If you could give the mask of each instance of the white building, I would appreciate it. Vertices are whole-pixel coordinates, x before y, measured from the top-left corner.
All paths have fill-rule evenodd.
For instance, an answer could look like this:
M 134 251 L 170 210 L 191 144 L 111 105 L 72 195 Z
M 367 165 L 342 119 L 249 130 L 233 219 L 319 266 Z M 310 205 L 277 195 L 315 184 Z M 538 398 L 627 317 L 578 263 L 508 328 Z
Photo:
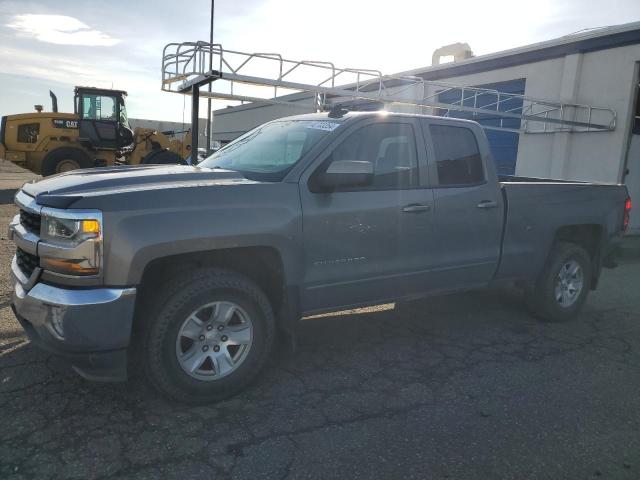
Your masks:
M 638 93 L 640 80 L 640 22 L 587 31 L 532 45 L 444 64 L 421 68 L 404 73 L 429 80 L 465 86 L 479 86 L 540 99 L 609 108 L 615 111 L 615 127 L 610 131 L 568 132 L 549 127 L 546 132 L 534 133 L 527 131 L 517 133 L 491 130 L 487 131 L 498 169 L 501 173 L 564 179 L 627 183 L 635 207 L 631 227 L 640 234 L 640 97 Z M 214 111 L 213 139 L 225 142 L 264 122 L 292 114 L 303 113 L 306 109 L 262 103 L 252 103 Z M 312 108 L 309 94 L 288 95 L 287 99 Z M 491 126 L 495 118 L 455 113 Z M 377 109 L 381 106 L 363 101 L 361 109 Z M 452 99 L 443 98 L 450 93 L 440 95 L 439 102 L 451 103 Z M 597 122 L 598 111 L 594 111 L 592 121 Z M 542 125 L 538 123 L 532 130 L 540 130 Z M 516 128 L 522 127 L 518 119 Z

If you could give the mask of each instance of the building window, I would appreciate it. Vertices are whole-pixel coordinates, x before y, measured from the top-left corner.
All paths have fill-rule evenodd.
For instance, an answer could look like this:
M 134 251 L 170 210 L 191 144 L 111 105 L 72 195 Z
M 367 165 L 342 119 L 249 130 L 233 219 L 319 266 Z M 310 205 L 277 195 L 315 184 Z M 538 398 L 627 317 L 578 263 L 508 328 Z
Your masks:
M 429 128 L 435 152 L 439 185 L 449 186 L 454 185 L 461 186 L 478 184 L 484 182 L 484 174 L 482 160 L 475 137 L 472 131 L 466 128 L 440 125 L 431 125 Z
M 21 143 L 36 143 L 39 134 L 40 124 L 38 123 L 27 124 L 19 125 L 17 135 L 17 141 Z

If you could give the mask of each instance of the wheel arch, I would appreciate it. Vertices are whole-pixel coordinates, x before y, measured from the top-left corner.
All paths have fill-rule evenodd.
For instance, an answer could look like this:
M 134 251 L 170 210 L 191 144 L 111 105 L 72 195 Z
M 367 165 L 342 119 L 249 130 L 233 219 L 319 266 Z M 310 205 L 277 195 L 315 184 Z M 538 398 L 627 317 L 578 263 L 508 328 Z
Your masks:
M 604 229 L 602 225 L 596 224 L 577 224 L 563 226 L 557 229 L 550 249 L 547 258 L 550 256 L 554 245 L 558 242 L 567 242 L 575 244 L 585 249 L 591 258 L 593 270 L 593 274 L 590 288 L 594 290 L 597 286 L 601 270 L 604 233 Z
M 206 251 L 199 251 L 166 256 L 151 260 L 144 268 L 138 288 L 136 308 L 145 308 L 145 304 L 153 294 L 167 279 L 193 269 L 208 268 L 218 268 L 230 270 L 242 274 L 257 284 L 267 296 L 274 312 L 278 312 L 284 305 L 286 294 L 286 280 L 283 259 L 280 253 L 275 247 L 267 246 L 251 246 L 247 247 L 224 248 Z

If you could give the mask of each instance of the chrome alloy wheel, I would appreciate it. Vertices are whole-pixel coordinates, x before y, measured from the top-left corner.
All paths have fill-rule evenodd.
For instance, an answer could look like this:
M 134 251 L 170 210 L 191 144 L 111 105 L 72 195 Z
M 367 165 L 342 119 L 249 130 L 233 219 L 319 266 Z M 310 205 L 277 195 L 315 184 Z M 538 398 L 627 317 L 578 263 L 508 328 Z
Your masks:
M 555 297 L 557 302 L 563 307 L 570 307 L 576 302 L 583 288 L 583 271 L 579 263 L 574 260 L 569 260 L 563 264 L 556 278 L 555 291 Z
M 176 342 L 176 353 L 178 361 L 183 371 L 193 378 L 206 381 L 215 381 L 230 374 L 238 368 L 246 358 L 250 350 L 253 340 L 253 324 L 248 314 L 237 304 L 227 301 L 219 301 L 201 306 L 187 317 L 179 330 Z

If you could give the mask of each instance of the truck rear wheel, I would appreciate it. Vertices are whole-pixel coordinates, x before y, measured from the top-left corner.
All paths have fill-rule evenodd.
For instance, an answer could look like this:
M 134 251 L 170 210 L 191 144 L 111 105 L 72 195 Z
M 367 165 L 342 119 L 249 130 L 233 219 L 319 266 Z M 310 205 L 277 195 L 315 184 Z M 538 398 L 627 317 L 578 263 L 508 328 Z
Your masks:
M 93 163 L 87 154 L 83 151 L 77 148 L 60 148 L 51 152 L 44 158 L 42 166 L 42 176 L 49 176 L 74 170 L 84 168 L 89 168 L 93 167 Z
M 529 309 L 533 314 L 542 319 L 556 322 L 568 320 L 576 316 L 585 302 L 590 289 L 592 276 L 592 263 L 589 254 L 581 246 L 567 242 L 558 242 L 554 247 L 545 267 L 540 276 L 533 290 L 527 294 L 526 302 Z
M 147 328 L 143 344 L 145 369 L 150 380 L 161 392 L 178 401 L 190 404 L 201 404 L 221 400 L 237 393 L 256 377 L 267 361 L 273 345 L 275 332 L 275 318 L 268 300 L 264 293 L 248 278 L 228 270 L 206 269 L 187 273 L 155 296 L 158 306 L 147 319 Z

